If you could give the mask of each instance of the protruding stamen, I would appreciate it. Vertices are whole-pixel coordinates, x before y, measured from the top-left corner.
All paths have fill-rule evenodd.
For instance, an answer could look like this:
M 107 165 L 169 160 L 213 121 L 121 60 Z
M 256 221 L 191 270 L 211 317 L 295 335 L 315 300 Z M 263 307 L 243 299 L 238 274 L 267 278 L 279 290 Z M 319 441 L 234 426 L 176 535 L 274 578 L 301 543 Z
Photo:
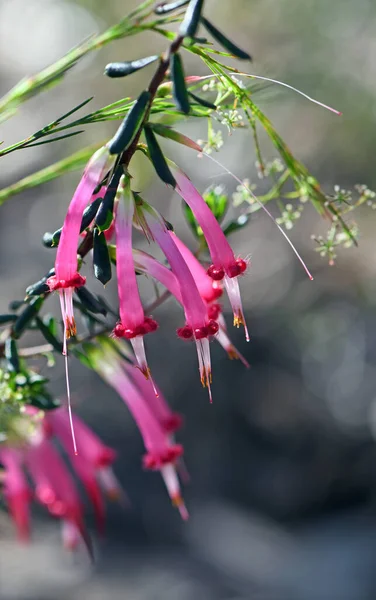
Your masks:
M 167 489 L 171 499 L 173 506 L 177 507 L 183 520 L 187 520 L 189 518 L 189 514 L 184 503 L 181 493 L 178 478 L 176 473 L 175 466 L 171 464 L 167 464 L 161 468 L 161 474 L 164 480 Z
M 145 378 L 150 380 L 156 397 L 160 396 L 153 380 L 150 369 L 147 363 L 145 350 L 143 336 L 139 335 L 130 339 L 135 354 L 138 365 Z
M 68 361 L 68 356 L 66 352 L 64 356 L 65 360 L 65 364 L 66 386 L 67 392 L 68 408 L 68 412 L 71 432 L 74 452 L 75 455 L 78 455 L 77 447 L 74 428 L 72 413 L 71 406 L 71 398 L 69 378 Z
M 245 185 L 243 181 L 229 170 L 227 167 L 222 164 L 211 155 L 210 155 L 205 152 L 201 153 L 211 160 L 226 172 L 236 181 L 248 192 L 253 199 L 268 216 L 271 219 L 282 234 L 290 246 L 305 270 L 310 280 L 313 280 L 313 277 L 301 256 L 292 242 L 282 227 L 278 224 L 273 216 L 267 208 L 257 197 L 252 191 L 249 186 Z

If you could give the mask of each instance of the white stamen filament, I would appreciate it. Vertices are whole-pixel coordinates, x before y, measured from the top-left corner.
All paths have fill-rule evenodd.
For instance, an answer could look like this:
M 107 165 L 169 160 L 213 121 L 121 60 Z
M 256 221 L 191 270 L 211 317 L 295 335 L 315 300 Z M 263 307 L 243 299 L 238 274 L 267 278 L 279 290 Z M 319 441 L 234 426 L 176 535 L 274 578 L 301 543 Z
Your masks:
M 294 245 L 288 236 L 279 224 L 278 224 L 273 216 L 263 203 L 261 202 L 248 186 L 241 181 L 241 179 L 231 172 L 227 167 L 222 164 L 212 156 L 203 151 L 202 154 L 211 160 L 216 164 L 223 169 L 248 192 L 253 199 L 268 216 L 274 223 L 282 234 L 290 246 L 305 270 L 310 280 L 314 279 L 307 266 Z

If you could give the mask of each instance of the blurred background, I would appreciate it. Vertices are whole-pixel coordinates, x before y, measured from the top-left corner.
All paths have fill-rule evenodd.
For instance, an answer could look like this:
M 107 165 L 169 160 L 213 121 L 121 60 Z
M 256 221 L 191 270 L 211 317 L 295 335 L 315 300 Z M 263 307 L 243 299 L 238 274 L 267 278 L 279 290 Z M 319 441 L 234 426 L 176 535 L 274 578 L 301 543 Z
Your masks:
M 195 350 L 179 342 L 174 332 L 183 317 L 172 301 L 157 310 L 160 332 L 147 340 L 149 360 L 155 377 L 173 406 L 186 417 L 180 436 L 192 482 L 183 491 L 192 518 L 183 524 L 170 504 L 160 476 L 141 471 L 142 441 L 120 400 L 93 374 L 72 362 L 72 385 L 77 409 L 119 455 L 115 470 L 130 499 L 129 509 L 109 506 L 106 539 L 97 542 L 97 562 L 90 566 L 84 556 L 68 557 L 60 547 L 58 524 L 37 514 L 33 546 L 20 549 L 8 518 L 0 514 L 0 599 L 5 600 L 120 600 L 374 600 L 376 593 L 376 341 L 376 311 L 375 212 L 365 206 L 359 212 L 360 246 L 341 253 L 332 268 L 315 253 L 311 233 L 323 233 L 328 227 L 309 206 L 291 236 L 316 277 L 310 282 L 278 230 L 261 212 L 231 241 L 237 254 L 251 255 L 252 267 L 240 282 L 252 340 L 246 344 L 241 330 L 230 331 L 235 342 L 251 364 L 249 372 L 213 345 L 214 378 L 212 407 L 198 382 Z M 370 0 L 207 0 L 206 15 L 254 56 L 251 72 L 285 81 L 345 113 L 339 118 L 285 89 L 270 86 L 254 97 L 293 151 L 318 178 L 328 194 L 336 184 L 348 189 L 360 183 L 376 188 L 374 161 L 376 146 L 376 4 Z M 124 16 L 138 2 L 125 0 L 0 0 L 0 96 L 23 78 L 45 67 L 91 33 L 101 31 Z M 23 297 L 24 289 L 50 268 L 55 254 L 41 245 L 42 234 L 60 227 L 78 176 L 73 174 L 13 198 L 0 209 L 0 312 L 6 312 L 9 301 Z M 108 61 L 137 58 L 164 48 L 164 41 L 150 33 L 114 43 L 85 59 L 67 75 L 62 85 L 24 104 L 16 117 L 1 125 L 0 138 L 10 145 L 92 95 L 91 110 L 124 96 L 136 95 L 149 78 L 152 68 L 124 80 L 108 80 L 101 74 Z M 2 188 L 87 144 L 110 137 L 117 124 L 92 125 L 78 138 L 18 152 L 1 159 L 0 184 Z M 134 174 L 147 199 L 154 201 L 193 249 L 195 243 L 181 217 L 181 202 L 158 183 L 146 164 L 134 162 Z M 241 177 L 249 177 L 262 193 L 264 184 L 258 181 L 250 132 L 240 131 L 228 138 L 218 158 Z M 231 194 L 235 189 L 233 182 L 208 162 L 198 160 L 193 151 L 173 146 L 174 158 L 193 178 L 201 191 L 214 182 L 222 183 Z M 178 128 L 196 139 L 207 137 L 202 123 L 181 123 Z M 63 372 L 58 360 L 52 383 L 56 394 L 64 393 Z M 186 70 L 191 74 L 205 74 L 203 66 L 187 55 Z M 263 153 L 269 160 L 277 156 L 267 142 Z M 106 292 L 108 299 L 116 298 L 113 281 Z

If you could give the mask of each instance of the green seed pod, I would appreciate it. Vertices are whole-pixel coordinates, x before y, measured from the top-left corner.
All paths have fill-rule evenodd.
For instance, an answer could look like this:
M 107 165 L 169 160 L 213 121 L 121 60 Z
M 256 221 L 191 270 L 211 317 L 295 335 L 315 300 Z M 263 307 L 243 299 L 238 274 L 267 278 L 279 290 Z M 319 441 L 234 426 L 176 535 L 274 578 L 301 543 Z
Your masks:
M 50 343 L 57 352 L 62 353 L 63 347 L 62 343 L 58 340 L 49 327 L 37 316 L 35 320 L 38 328 L 48 343 Z
M 185 81 L 185 77 L 183 65 L 180 55 L 177 53 L 172 55 L 170 64 L 171 70 L 171 77 L 173 84 L 173 96 L 176 104 L 179 110 L 186 114 L 190 113 L 190 106 L 188 94 Z
M 45 411 L 46 410 L 54 410 L 60 406 L 60 402 L 45 391 L 45 392 L 33 395 L 31 397 L 28 401 L 28 404 Z
M 11 301 L 8 306 L 9 310 L 16 311 L 22 306 L 25 304 L 25 300 L 19 300 L 21 301 L 13 300 L 15 301 Z
M 190 0 L 178 0 L 178 1 L 170 3 L 161 3 L 157 5 L 154 9 L 155 14 L 161 15 L 166 14 L 184 6 L 188 4 Z
M 112 176 L 103 199 L 99 208 L 96 216 L 95 223 L 98 228 L 101 232 L 106 231 L 110 226 L 113 220 L 113 215 L 114 201 L 116 194 L 121 175 L 123 174 L 123 170 L 121 166 L 118 166 Z
M 39 296 L 48 293 L 50 290 L 48 285 L 46 282 L 46 277 L 45 277 L 31 285 L 26 288 L 26 295 L 29 296 Z
M 94 218 L 97 212 L 102 200 L 101 198 L 97 198 L 87 207 L 83 213 L 80 229 L 80 234 L 90 225 Z M 44 246 L 52 248 L 58 246 L 60 239 L 62 228 L 60 228 L 53 233 L 47 232 L 43 235 L 42 242 Z
M 18 373 L 20 369 L 20 365 L 16 341 L 12 338 L 7 338 L 5 342 L 5 357 L 8 363 L 8 370 Z
M 14 324 L 13 329 L 14 336 L 17 338 L 21 335 L 38 313 L 43 304 L 44 298 L 39 295 L 31 300 L 26 307 L 18 317 Z
M 157 173 L 161 180 L 165 182 L 167 185 L 171 185 L 175 189 L 176 182 L 168 166 L 165 158 L 153 132 L 150 127 L 146 126 L 144 130 L 147 144 L 149 152 L 150 158 Z
M 75 291 L 80 301 L 85 308 L 89 311 L 95 314 L 100 314 L 106 317 L 107 313 L 107 310 L 94 294 L 93 294 L 84 286 L 78 288 L 76 288 Z
M 3 314 L 1 315 L 0 316 L 0 325 L 4 325 L 10 323 L 11 323 L 17 320 L 17 315 L 13 314 Z
M 154 62 L 158 59 L 158 55 L 153 55 L 140 59 L 131 61 L 123 62 L 117 62 L 109 63 L 105 68 L 105 73 L 108 77 L 113 78 L 118 78 L 127 76 L 145 67 Z
M 184 19 L 180 26 L 179 31 L 180 35 L 184 37 L 194 37 L 198 28 L 199 23 L 204 2 L 204 0 L 191 0 L 186 12 Z
M 96 198 L 85 210 L 83 213 L 80 229 L 80 233 L 81 233 L 91 224 L 95 217 L 102 201 L 102 198 Z
M 210 34 L 212 35 L 214 39 L 234 56 L 240 59 L 247 60 L 252 60 L 251 56 L 246 52 L 241 49 L 237 46 L 231 41 L 210 22 L 204 17 L 201 17 L 201 21 Z
M 147 91 L 143 91 L 140 95 L 120 126 L 115 135 L 109 143 L 108 147 L 110 154 L 120 154 L 129 147 L 136 136 L 149 108 L 151 98 L 151 94 Z
M 94 274 L 97 279 L 104 285 L 105 285 L 110 281 L 112 276 L 110 259 L 106 240 L 105 235 L 97 228 L 94 229 L 93 244 L 93 260 Z
M 50 232 L 45 232 L 42 238 L 42 242 L 44 246 L 48 248 L 52 248 L 54 246 L 53 242 L 54 234 Z
M 192 99 L 199 104 L 205 107 L 210 109 L 215 110 L 217 109 L 216 105 L 215 105 L 204 99 L 203 99 L 191 92 L 188 92 Z

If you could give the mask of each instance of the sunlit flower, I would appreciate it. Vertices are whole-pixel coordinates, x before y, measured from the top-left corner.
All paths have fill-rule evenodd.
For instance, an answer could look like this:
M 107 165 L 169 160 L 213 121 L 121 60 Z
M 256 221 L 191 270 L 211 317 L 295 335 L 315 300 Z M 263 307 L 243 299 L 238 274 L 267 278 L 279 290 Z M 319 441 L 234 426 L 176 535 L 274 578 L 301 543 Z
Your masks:
M 183 257 L 179 251 L 162 218 L 154 209 L 144 203 L 143 215 L 153 238 L 163 251 L 179 283 L 181 297 L 186 319 L 186 325 L 177 330 L 178 336 L 183 339 L 194 339 L 197 349 L 201 382 L 204 387 L 208 387 L 210 400 L 212 399 L 210 386 L 211 382 L 211 367 L 209 337 L 215 335 L 218 330 L 218 324 L 213 320 L 208 320 L 207 307 L 201 296 L 191 272 Z
M 123 176 L 120 182 L 119 188 L 121 192 L 118 205 L 115 225 L 116 231 L 116 262 L 118 286 L 120 321 L 115 327 L 114 332 L 115 336 L 129 339 L 133 347 L 140 369 L 147 379 L 150 375 L 150 371 L 147 363 L 144 346 L 144 335 L 155 331 L 158 326 L 155 320 L 145 316 L 139 293 L 132 252 L 132 234 L 134 210 L 134 201 L 130 186 L 129 180 Z
M 208 269 L 207 274 L 215 281 L 221 281 L 223 280 L 230 300 L 234 315 L 234 324 L 237 326 L 244 325 L 247 342 L 249 340 L 249 336 L 243 311 L 237 277 L 245 272 L 247 268 L 247 262 L 241 258 L 236 258 L 232 249 L 217 220 L 202 196 L 199 193 L 190 180 L 179 168 L 174 164 L 173 173 L 177 183 L 176 190 L 181 196 L 191 209 L 204 234 L 212 260 L 212 264 Z
M 66 354 L 66 340 L 76 335 L 76 326 L 73 311 L 73 290 L 85 284 L 85 278 L 78 273 L 77 254 L 77 249 L 83 212 L 90 201 L 93 193 L 103 177 L 107 164 L 109 153 L 106 147 L 101 147 L 92 157 L 86 167 L 83 175 L 70 203 L 61 233 L 55 261 L 55 274 L 46 281 L 51 291 L 59 290 L 62 315 L 64 324 L 64 340 L 63 353 Z

